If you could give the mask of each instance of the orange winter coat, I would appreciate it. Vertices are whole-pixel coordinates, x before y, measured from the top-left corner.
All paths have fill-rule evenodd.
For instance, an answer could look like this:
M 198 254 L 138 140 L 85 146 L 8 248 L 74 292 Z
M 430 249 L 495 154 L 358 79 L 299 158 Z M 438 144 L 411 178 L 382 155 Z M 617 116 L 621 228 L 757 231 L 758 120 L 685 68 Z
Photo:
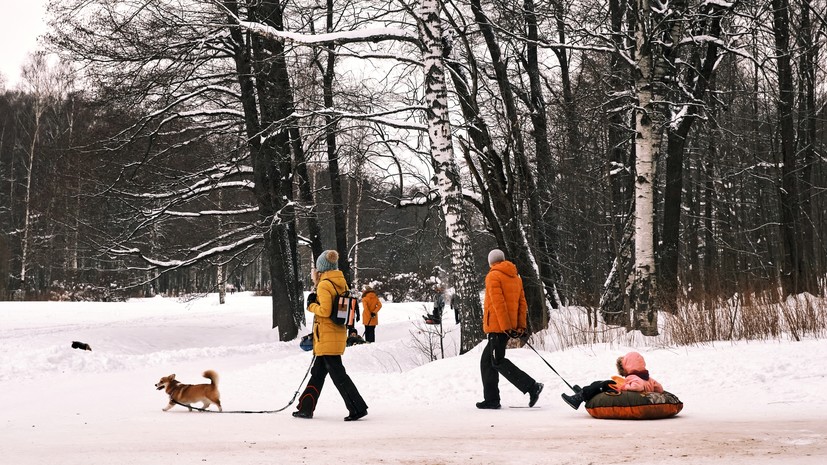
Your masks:
M 485 291 L 483 325 L 484 333 L 503 333 L 510 330 L 526 330 L 527 306 L 522 281 L 514 264 L 507 260 L 493 264 L 485 279 Z
M 382 309 L 382 304 L 374 291 L 367 291 L 362 296 L 362 304 L 363 308 L 362 319 L 362 323 L 366 326 L 374 326 L 378 325 L 378 312 Z M 372 312 L 375 316 L 371 316 Z
M 346 327 L 334 323 L 330 318 L 334 300 L 338 294 L 342 293 L 348 289 L 346 281 L 341 270 L 330 270 L 320 274 L 316 292 L 316 302 L 309 305 L 308 310 L 314 314 L 313 327 L 313 337 L 314 341 L 313 348 L 314 355 L 320 356 L 325 355 L 343 355 L 346 346 L 347 334 Z

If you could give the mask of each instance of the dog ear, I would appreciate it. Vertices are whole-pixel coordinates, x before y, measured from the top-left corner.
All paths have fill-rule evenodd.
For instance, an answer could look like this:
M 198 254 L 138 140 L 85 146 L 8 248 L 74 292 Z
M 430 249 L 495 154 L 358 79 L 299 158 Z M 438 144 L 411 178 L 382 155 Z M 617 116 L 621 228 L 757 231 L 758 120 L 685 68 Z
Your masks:
M 175 376 L 175 374 L 171 374 L 169 377 L 169 379 L 170 381 L 175 379 L 176 374 Z

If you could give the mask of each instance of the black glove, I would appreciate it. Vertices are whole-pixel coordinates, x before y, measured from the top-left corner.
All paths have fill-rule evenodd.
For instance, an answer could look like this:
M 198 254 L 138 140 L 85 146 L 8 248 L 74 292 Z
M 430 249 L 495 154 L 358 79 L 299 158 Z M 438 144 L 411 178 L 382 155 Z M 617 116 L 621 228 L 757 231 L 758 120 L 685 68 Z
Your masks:
M 608 380 L 601 383 L 600 388 L 601 392 L 606 392 L 615 391 L 616 383 L 612 380 Z
M 376 313 L 372 312 L 371 313 L 371 318 L 375 318 L 376 317 Z
M 317 296 L 315 292 L 310 292 L 312 293 L 309 293 L 306 300 L 306 304 L 308 309 L 312 303 L 317 303 Z
M 506 334 L 511 338 L 518 339 L 522 337 L 523 337 L 525 330 L 523 329 L 514 329 L 506 331 Z

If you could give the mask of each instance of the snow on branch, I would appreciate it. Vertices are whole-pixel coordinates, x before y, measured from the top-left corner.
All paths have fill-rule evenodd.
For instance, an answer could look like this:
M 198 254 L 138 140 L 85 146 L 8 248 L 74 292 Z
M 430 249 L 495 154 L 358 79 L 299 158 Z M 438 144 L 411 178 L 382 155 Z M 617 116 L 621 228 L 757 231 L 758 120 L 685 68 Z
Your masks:
M 310 45 L 319 45 L 331 43 L 338 45 L 351 43 L 372 42 L 377 42 L 393 40 L 407 42 L 420 46 L 418 35 L 414 32 L 396 28 L 379 27 L 359 30 L 317 34 L 304 34 L 282 31 L 267 25 L 256 22 L 242 21 L 238 18 L 234 17 L 239 25 L 255 33 L 266 37 L 284 40 L 289 40 L 293 42 Z
M 171 198 L 179 198 L 184 199 L 221 188 L 234 187 L 253 189 L 255 184 L 251 181 L 244 180 L 236 181 L 230 181 L 204 185 L 210 180 L 204 180 L 198 182 L 193 186 L 161 193 L 131 193 L 123 191 L 116 191 L 120 194 L 127 197 L 157 200 Z
M 191 212 L 166 210 L 164 213 L 169 216 L 176 217 L 195 217 L 218 216 L 228 216 L 245 214 L 250 213 L 254 213 L 259 211 L 259 207 L 249 207 L 247 208 L 243 208 L 232 210 L 206 210 Z
M 141 250 L 136 248 L 124 249 L 111 249 L 110 252 L 119 255 L 129 255 L 136 256 L 145 262 L 156 268 L 176 268 L 189 266 L 210 257 L 237 250 L 262 242 L 264 237 L 260 234 L 256 234 L 241 239 L 232 243 L 214 247 L 187 259 L 181 260 L 161 260 L 146 256 Z

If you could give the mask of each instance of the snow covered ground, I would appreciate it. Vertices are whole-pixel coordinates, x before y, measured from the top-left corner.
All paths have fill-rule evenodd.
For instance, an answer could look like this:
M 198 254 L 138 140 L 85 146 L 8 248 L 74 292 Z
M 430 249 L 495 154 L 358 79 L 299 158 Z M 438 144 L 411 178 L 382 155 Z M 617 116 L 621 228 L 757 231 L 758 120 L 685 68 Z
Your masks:
M 483 398 L 478 368 L 481 346 L 470 353 L 429 363 L 414 346 L 412 333 L 429 304 L 386 304 L 381 313 L 376 343 L 348 348 L 343 363 L 370 407 L 368 416 L 357 422 L 342 422 L 347 412 L 331 381 L 326 384 L 313 420 L 291 418 L 294 405 L 279 414 L 190 413 L 181 406 L 162 413 L 168 397 L 153 387 L 160 377 L 173 373 L 184 383 L 207 382 L 200 375 L 206 368 L 218 371 L 224 410 L 273 410 L 284 406 L 298 389 L 312 356 L 298 348 L 298 341 L 280 342 L 270 326 L 270 299 L 242 293 L 229 295 L 227 305 L 219 306 L 215 295 L 189 302 L 160 298 L 117 303 L 0 303 L 0 396 L 0 464 L 332 464 L 609 464 L 623 462 L 642 464 L 827 464 L 827 340 L 719 343 L 696 347 L 630 347 L 622 343 L 582 346 L 562 351 L 541 350 L 555 345 L 553 333 L 533 344 L 567 381 L 580 384 L 614 375 L 614 358 L 633 348 L 643 353 L 653 376 L 684 402 L 684 409 L 676 418 L 653 421 L 592 420 L 583 408 L 575 412 L 560 400 L 567 386 L 528 348 L 509 350 L 507 356 L 546 387 L 535 409 L 505 407 L 527 405 L 528 398 L 501 379 L 503 410 L 479 411 L 473 404 Z M 448 310 L 446 350 L 456 353 L 458 331 Z M 71 349 L 74 339 L 91 344 L 92 352 Z

